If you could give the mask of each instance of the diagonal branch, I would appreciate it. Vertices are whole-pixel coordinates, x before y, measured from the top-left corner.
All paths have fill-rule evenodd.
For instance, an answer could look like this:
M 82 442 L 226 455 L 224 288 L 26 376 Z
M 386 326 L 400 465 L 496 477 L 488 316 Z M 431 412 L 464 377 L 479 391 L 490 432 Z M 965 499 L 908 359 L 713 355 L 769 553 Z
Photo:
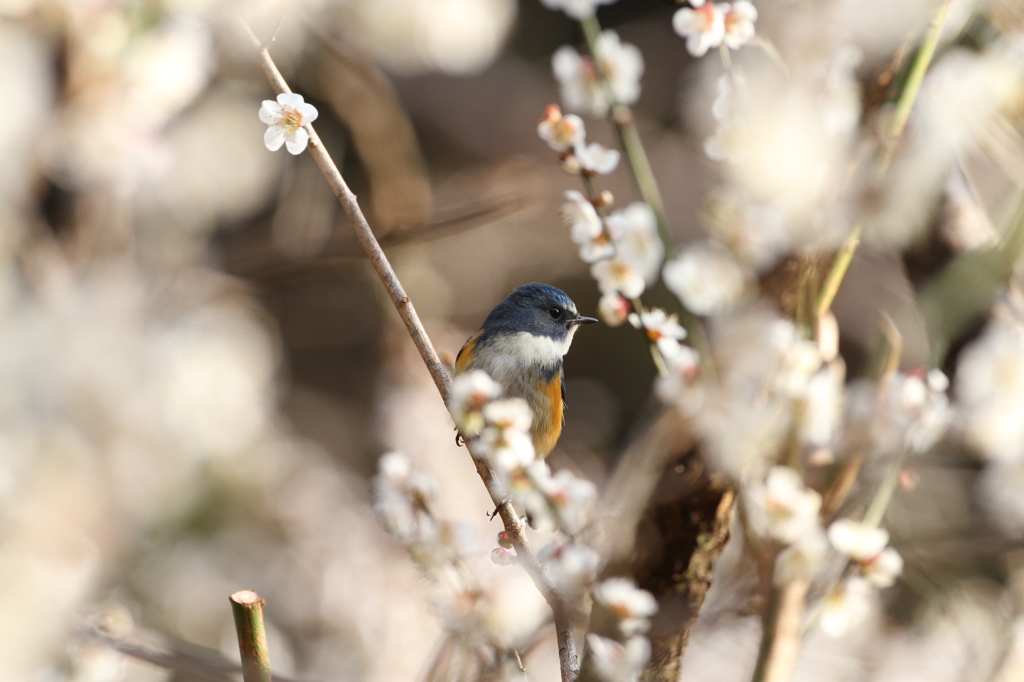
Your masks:
M 412 303 L 379 244 L 358 204 L 357 197 L 350 189 L 312 126 L 305 125 L 310 137 L 309 151 L 350 220 L 359 241 L 393 303 L 428 370 L 443 400 L 447 405 L 451 390 L 451 382 L 437 353 L 418 316 Z M 494 477 L 486 462 L 473 452 L 473 441 L 467 441 L 466 445 L 516 551 L 517 561 L 527 572 L 552 608 L 556 628 L 562 682 L 574 682 L 579 671 L 572 621 L 572 607 L 565 595 L 554 583 L 536 557 L 525 533 L 524 524 L 510 502 L 495 494 Z M 270 56 L 268 50 L 243 22 L 244 27 L 256 51 L 257 60 L 271 86 L 279 93 L 291 93 L 290 88 Z

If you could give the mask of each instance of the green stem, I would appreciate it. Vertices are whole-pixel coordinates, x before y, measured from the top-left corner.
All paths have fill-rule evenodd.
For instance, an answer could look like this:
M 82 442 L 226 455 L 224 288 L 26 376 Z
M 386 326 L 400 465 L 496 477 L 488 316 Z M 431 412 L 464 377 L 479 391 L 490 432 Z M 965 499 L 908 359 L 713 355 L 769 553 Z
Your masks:
M 600 67 L 596 45 L 601 28 L 595 14 L 581 20 L 581 24 L 589 52 L 593 60 L 611 109 L 612 114 L 611 119 L 615 127 L 637 188 L 642 198 L 652 209 L 655 215 L 659 234 L 668 257 L 673 256 L 674 250 L 665 215 L 664 206 L 658 185 L 636 125 L 635 117 L 630 107 L 618 101 L 612 90 L 607 76 Z
M 916 54 L 886 131 L 883 151 L 876 168 L 875 181 L 880 181 L 887 171 L 897 143 L 905 127 L 927 71 L 933 58 L 946 21 L 951 0 L 946 0 L 940 6 L 930 23 L 921 45 Z
M 919 93 L 925 75 L 934 57 L 946 20 L 951 0 L 946 0 L 939 8 L 931 21 L 915 57 L 886 130 L 882 149 L 875 168 L 874 183 L 879 184 L 887 173 L 898 141 L 903 132 Z M 842 246 L 818 299 L 818 313 L 822 314 L 828 310 L 838 290 L 855 253 L 859 245 L 861 228 L 858 224 Z
M 873 528 L 879 526 L 898 486 L 899 474 L 903 465 L 905 454 L 905 450 L 900 450 L 891 460 L 877 492 L 863 518 L 863 524 Z
M 230 595 L 230 601 L 236 626 L 242 663 L 243 682 L 271 682 L 272 678 L 270 669 L 269 656 L 262 613 L 263 600 L 252 590 L 243 590 Z
M 829 311 L 860 242 L 861 226 L 857 225 L 844 242 L 837 253 L 825 282 L 817 298 L 815 312 L 819 317 Z

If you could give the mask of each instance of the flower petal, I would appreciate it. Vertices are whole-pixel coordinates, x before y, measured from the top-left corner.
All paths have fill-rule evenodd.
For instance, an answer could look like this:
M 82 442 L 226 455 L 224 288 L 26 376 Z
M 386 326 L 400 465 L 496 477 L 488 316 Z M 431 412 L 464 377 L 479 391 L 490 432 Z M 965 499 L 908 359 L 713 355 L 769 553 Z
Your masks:
M 267 148 L 271 151 L 277 151 L 284 144 L 285 138 L 285 133 L 283 127 L 276 125 L 272 125 L 267 130 L 264 137 L 264 142 Z
M 288 151 L 293 155 L 297 155 L 306 149 L 309 140 L 309 136 L 305 129 L 300 128 L 286 137 L 286 143 Z
M 318 111 L 312 104 L 304 103 L 297 106 L 296 108 L 302 118 L 303 125 L 311 123 L 317 119 L 318 115 Z
M 269 125 L 272 125 L 279 122 L 281 117 L 281 106 L 276 102 L 269 100 L 263 100 L 259 113 L 259 117 L 262 122 Z
M 295 93 L 282 93 L 277 96 L 277 101 L 280 105 L 285 106 L 297 107 L 305 102 L 303 96 Z

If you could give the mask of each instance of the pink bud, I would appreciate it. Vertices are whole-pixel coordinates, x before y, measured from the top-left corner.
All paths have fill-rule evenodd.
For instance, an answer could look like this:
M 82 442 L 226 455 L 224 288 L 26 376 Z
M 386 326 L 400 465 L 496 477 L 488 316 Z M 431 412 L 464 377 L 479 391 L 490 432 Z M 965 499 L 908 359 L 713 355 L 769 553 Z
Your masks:
M 508 550 L 500 548 L 495 548 L 491 553 L 491 558 L 492 562 L 498 565 L 510 565 L 515 561 L 516 555 Z

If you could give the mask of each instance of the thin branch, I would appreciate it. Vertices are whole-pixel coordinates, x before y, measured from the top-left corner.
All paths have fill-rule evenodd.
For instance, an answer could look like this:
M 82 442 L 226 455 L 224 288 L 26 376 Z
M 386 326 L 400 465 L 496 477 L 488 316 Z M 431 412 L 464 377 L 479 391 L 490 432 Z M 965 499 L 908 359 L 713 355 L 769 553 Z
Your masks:
M 237 632 L 242 663 L 243 682 L 271 682 L 272 679 L 262 609 L 264 602 L 253 590 L 240 590 L 229 597 Z
M 312 126 L 305 125 L 310 137 L 309 151 L 350 220 L 359 241 L 404 323 L 444 402 L 449 403 L 451 383 L 442 363 L 411 302 L 372 231 L 353 192 L 349 188 Z M 485 462 L 474 453 L 473 441 L 467 440 L 466 445 L 516 551 L 517 561 L 527 572 L 552 608 L 557 634 L 562 682 L 573 682 L 578 675 L 579 667 L 572 622 L 573 611 L 564 594 L 553 582 L 537 559 L 525 534 L 524 525 L 510 502 L 496 494 L 493 474 Z M 244 21 L 244 27 L 256 50 L 257 59 L 268 81 L 279 94 L 292 92 L 267 51 Z

